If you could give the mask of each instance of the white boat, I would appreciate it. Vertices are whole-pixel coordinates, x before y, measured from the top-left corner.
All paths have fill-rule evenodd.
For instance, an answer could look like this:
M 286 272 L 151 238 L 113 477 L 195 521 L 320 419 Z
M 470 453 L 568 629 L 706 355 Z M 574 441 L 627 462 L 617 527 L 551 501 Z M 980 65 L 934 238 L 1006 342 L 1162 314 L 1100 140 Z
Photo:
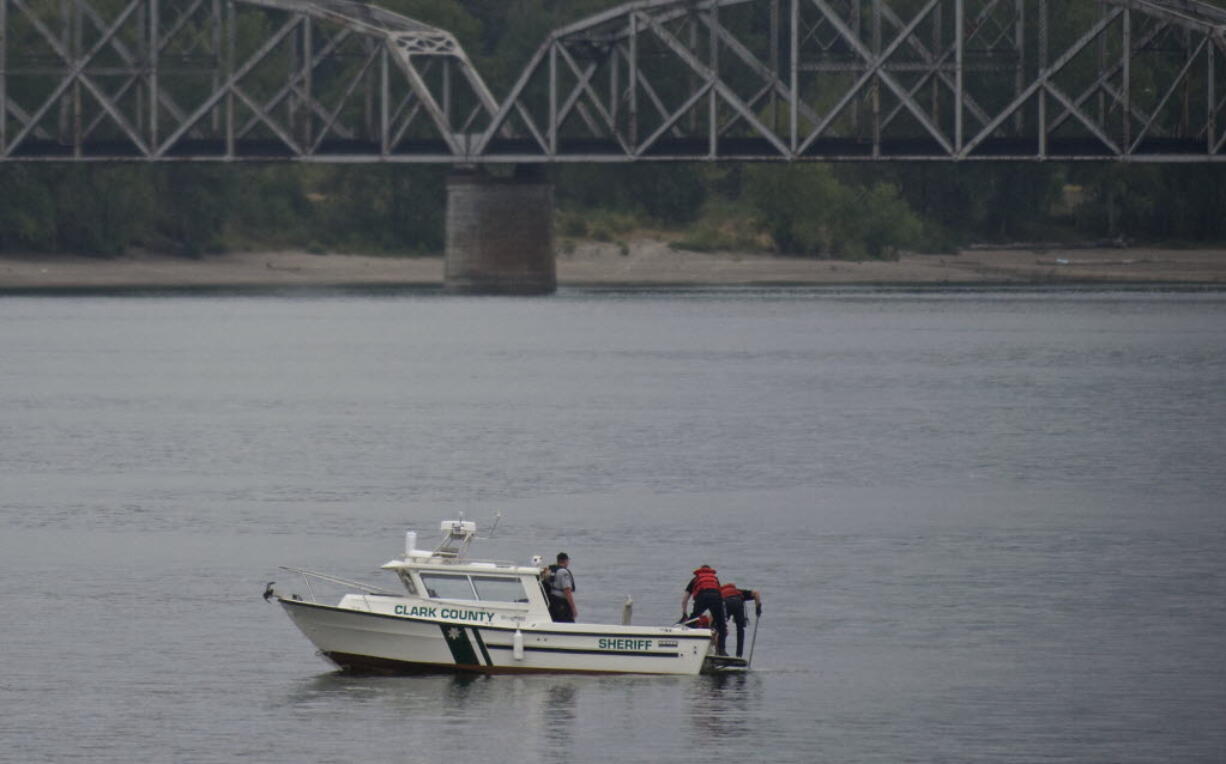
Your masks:
M 309 596 L 284 594 L 269 587 L 265 598 L 277 598 L 292 620 L 323 656 L 344 670 L 389 673 L 463 672 L 468 673 L 547 673 L 570 672 L 656 674 L 693 674 L 722 667 L 727 661 L 714 658 L 710 629 L 680 626 L 648 627 L 608 624 L 554 622 L 542 586 L 540 556 L 534 557 L 531 565 L 466 559 L 466 552 L 477 530 L 474 522 L 457 520 L 442 522 L 443 541 L 432 551 L 416 549 L 416 532 L 407 532 L 404 556 L 381 565 L 400 579 L 403 591 L 388 591 L 302 569 L 284 568 L 304 576 Z M 336 605 L 317 601 L 310 582 L 313 578 L 360 590 L 346 593 Z

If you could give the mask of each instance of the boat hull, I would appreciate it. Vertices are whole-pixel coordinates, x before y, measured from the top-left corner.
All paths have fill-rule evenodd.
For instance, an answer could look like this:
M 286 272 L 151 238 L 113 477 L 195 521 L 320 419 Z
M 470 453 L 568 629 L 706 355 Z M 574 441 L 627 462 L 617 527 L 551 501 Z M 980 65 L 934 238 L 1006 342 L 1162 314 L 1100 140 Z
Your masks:
M 710 631 L 581 624 L 525 624 L 520 629 L 356 610 L 289 599 L 279 599 L 293 622 L 327 659 L 346 671 L 403 674 L 426 673 L 589 673 L 698 674 L 710 647 Z M 516 632 L 520 632 L 521 649 L 516 649 Z

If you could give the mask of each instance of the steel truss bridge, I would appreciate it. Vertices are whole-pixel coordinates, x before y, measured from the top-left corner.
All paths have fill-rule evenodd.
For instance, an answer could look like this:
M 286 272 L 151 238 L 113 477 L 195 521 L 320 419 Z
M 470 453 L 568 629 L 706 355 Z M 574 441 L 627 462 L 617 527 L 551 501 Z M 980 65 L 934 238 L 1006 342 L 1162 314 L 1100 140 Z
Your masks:
M 452 33 L 384 10 L 347 0 L 0 0 L 0 161 L 233 161 L 400 162 L 462 164 L 566 162 L 871 160 L 918 161 L 1110 160 L 1144 162 L 1226 161 L 1226 10 L 1189 0 L 637 0 L 550 33 L 504 97 L 495 96 Z

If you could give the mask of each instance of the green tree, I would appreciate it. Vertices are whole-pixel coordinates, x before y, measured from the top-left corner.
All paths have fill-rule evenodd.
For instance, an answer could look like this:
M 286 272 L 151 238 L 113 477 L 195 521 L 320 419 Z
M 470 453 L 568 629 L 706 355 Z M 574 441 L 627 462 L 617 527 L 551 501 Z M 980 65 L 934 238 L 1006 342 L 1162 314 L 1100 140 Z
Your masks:
M 227 222 L 233 215 L 239 176 L 228 166 L 200 166 L 188 164 L 172 164 L 161 168 L 156 181 L 158 204 L 154 232 L 162 245 L 179 254 L 192 257 L 224 249 L 224 236 Z
M 0 251 L 49 251 L 56 248 L 56 207 L 50 184 L 43 181 L 48 167 L 14 164 L 0 164 Z
M 557 196 L 563 206 L 591 209 L 601 208 L 643 216 L 664 224 L 675 224 L 691 221 L 698 215 L 707 196 L 707 185 L 702 166 L 693 164 L 599 165 L 566 165 L 557 172 Z
M 115 256 L 123 254 L 148 227 L 153 214 L 154 204 L 148 179 L 152 169 L 146 166 L 130 166 L 68 165 L 53 170 L 54 183 L 53 190 L 57 222 L 55 248 L 88 255 Z
M 778 252 L 812 256 L 893 257 L 899 247 L 917 245 L 922 232 L 921 224 L 895 186 L 881 181 L 865 188 L 842 185 L 828 165 L 764 165 L 751 168 L 747 173 L 746 195 Z
M 339 166 L 319 187 L 320 199 L 315 217 L 315 239 L 334 248 L 407 254 L 435 253 L 442 249 L 445 206 L 445 168 L 394 166 Z

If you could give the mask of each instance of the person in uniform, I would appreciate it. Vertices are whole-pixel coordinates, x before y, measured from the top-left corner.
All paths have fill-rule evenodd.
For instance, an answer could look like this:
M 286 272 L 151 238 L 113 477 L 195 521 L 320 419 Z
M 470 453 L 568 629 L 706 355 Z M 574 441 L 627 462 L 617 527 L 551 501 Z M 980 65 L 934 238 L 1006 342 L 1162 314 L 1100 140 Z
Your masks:
M 694 571 L 694 576 L 686 587 L 682 607 L 682 621 L 686 620 L 686 609 L 691 597 L 694 602 L 694 609 L 689 619 L 696 619 L 704 612 L 709 612 L 716 629 L 717 637 L 717 655 L 727 655 L 725 650 L 727 633 L 726 622 L 720 583 L 715 570 L 705 564 Z
M 762 610 L 761 595 L 757 590 L 740 589 L 731 583 L 724 583 L 721 588 L 721 594 L 727 617 L 732 619 L 736 625 L 737 640 L 736 657 L 742 657 L 745 640 L 745 628 L 746 624 L 745 601 L 751 598 L 755 603 L 755 617 L 760 617 Z
M 569 557 L 567 553 L 562 552 L 557 555 L 557 566 L 550 566 L 553 570 L 549 585 L 550 613 L 554 622 L 574 622 L 577 615 L 577 609 L 574 598 L 575 582 L 572 574 L 569 570 Z

